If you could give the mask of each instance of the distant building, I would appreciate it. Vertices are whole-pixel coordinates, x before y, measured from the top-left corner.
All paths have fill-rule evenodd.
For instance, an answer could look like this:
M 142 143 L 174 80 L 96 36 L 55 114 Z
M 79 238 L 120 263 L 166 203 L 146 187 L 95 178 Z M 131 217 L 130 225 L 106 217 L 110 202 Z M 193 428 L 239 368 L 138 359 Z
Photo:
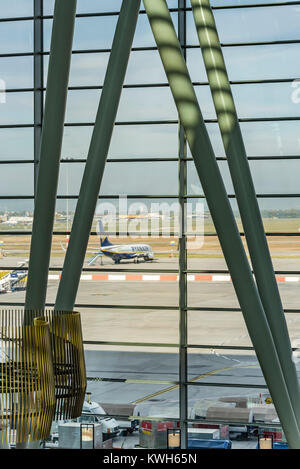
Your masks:
M 24 217 L 23 217 L 14 216 L 1 223 L 11 225 L 24 224 L 32 224 L 33 222 L 33 217 L 24 216 Z

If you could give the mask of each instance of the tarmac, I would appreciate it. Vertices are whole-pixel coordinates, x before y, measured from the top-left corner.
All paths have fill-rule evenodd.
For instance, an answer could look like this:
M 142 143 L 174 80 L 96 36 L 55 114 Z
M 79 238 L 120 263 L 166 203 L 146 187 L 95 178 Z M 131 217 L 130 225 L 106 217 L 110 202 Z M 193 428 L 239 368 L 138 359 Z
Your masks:
M 81 312 L 84 342 L 98 341 L 101 345 L 85 344 L 87 372 L 89 378 L 105 378 L 112 381 L 88 381 L 88 388 L 93 394 L 93 400 L 119 403 L 146 402 L 154 399 L 164 408 L 178 409 L 178 379 L 179 361 L 178 346 L 179 340 L 178 281 L 155 282 L 89 281 L 81 281 L 76 301 L 76 308 Z M 253 351 L 223 350 L 219 347 L 252 346 L 240 311 L 213 312 L 204 309 L 215 307 L 235 309 L 239 307 L 232 284 L 228 282 L 188 282 L 188 309 L 187 317 L 188 335 L 188 363 L 189 380 L 193 381 L 188 390 L 190 405 L 201 396 L 246 395 L 256 395 L 260 392 L 268 392 L 263 387 L 252 389 L 253 385 L 264 386 L 264 381 Z M 123 262 L 116 266 L 108 259 L 104 259 L 104 265 L 97 265 L 93 268 L 111 272 L 122 270 L 177 270 L 178 258 L 166 258 L 154 263 L 143 263 Z M 285 309 L 299 309 L 299 283 L 281 283 L 279 287 Z M 226 270 L 225 260 L 217 258 L 190 258 L 188 262 L 188 268 L 196 271 L 207 270 Z M 300 315 L 290 312 L 286 317 L 293 346 L 300 336 Z M 297 272 L 300 266 L 300 259 L 274 259 L 274 268 L 279 271 Z M 25 291 L 3 294 L 0 299 L 10 307 L 25 300 Z M 47 303 L 54 304 L 59 281 L 51 280 L 48 285 Z M 3 267 L 15 265 L 24 259 L 4 258 L 1 263 Z M 53 257 L 51 267 L 62 267 L 63 258 Z M 232 387 L 215 387 L 216 383 L 230 383 Z M 116 342 L 128 342 L 133 345 L 116 345 Z M 141 347 L 140 343 L 147 343 L 147 347 Z M 236 388 L 235 385 L 250 386 Z M 213 386 L 204 386 L 208 382 Z M 166 309 L 159 310 L 160 305 Z

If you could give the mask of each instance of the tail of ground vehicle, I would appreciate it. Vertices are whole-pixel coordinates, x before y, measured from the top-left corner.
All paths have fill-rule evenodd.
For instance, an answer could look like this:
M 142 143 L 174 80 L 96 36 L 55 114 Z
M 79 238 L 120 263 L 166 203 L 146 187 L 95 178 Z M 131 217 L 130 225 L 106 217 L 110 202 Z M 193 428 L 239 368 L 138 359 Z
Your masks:
M 117 421 L 113 418 L 105 417 L 106 413 L 102 407 L 97 403 L 89 400 L 84 402 L 82 413 L 82 416 L 77 419 L 80 423 L 98 423 L 98 422 L 102 424 L 103 437 L 103 441 L 109 439 L 118 435 L 120 431 Z
M 119 416 L 116 419 L 122 436 L 126 436 L 126 434 L 130 434 L 137 430 L 139 424 L 139 420 L 131 418 L 129 417 L 133 416 L 135 407 L 137 407 L 133 404 L 121 404 L 101 403 L 101 407 L 102 407 L 106 414 L 110 415 Z

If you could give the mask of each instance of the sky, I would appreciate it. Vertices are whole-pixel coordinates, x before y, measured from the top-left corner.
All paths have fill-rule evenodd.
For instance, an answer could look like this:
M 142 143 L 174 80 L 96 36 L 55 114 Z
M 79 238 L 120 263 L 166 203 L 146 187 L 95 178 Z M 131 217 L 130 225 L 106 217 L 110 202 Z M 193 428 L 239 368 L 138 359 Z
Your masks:
M 299 39 L 300 6 L 252 8 L 214 11 L 221 43 L 289 40 Z M 300 44 L 235 47 L 224 47 L 223 51 L 230 79 L 237 80 L 300 78 Z M 177 195 L 178 171 L 176 162 L 107 164 L 100 194 L 152 194 Z M 300 116 L 300 102 L 291 97 L 300 98 L 300 82 L 293 88 L 291 83 L 236 85 L 232 87 L 238 114 L 241 118 Z M 177 125 L 152 125 L 120 126 L 116 125 L 109 153 L 109 158 L 177 157 Z M 300 121 L 280 122 L 241 123 L 241 127 L 248 156 L 300 155 Z M 116 122 L 166 120 L 177 120 L 177 113 L 169 88 L 123 89 Z M 299 193 L 299 178 L 300 160 L 250 162 L 257 193 Z M 112 42 L 117 16 L 76 19 L 73 50 L 109 48 Z M 98 86 L 103 84 L 109 54 L 73 54 L 70 77 L 70 86 Z M 138 51 L 131 54 L 125 84 L 167 82 L 157 51 Z M 0 22 L 0 53 L 31 52 L 33 48 L 33 21 Z M 33 159 L 33 129 L 0 129 L 0 159 Z M 101 94 L 101 90 L 69 91 L 66 116 L 66 123 L 93 123 Z M 33 165 L 18 165 L 2 165 L 0 175 L 0 195 L 33 195 Z M 0 81 L 9 89 L 33 87 L 33 57 L 0 58 Z M 33 123 L 33 94 L 27 93 L 7 93 L 5 105 L 0 103 L 0 125 Z M 62 158 L 86 158 L 93 126 L 65 128 Z M 78 195 L 84 164 L 61 164 L 59 187 L 59 195 Z M 33 0 L 0 0 L 0 17 L 32 16 Z M 101 11 L 118 11 L 122 0 L 78 0 L 78 13 Z M 201 54 L 198 49 L 187 49 L 187 61 L 192 80 L 199 82 L 207 80 Z M 139 19 L 133 47 L 155 46 L 147 17 L 143 13 Z M 208 86 L 197 86 L 196 91 L 203 114 L 206 119 L 216 118 Z M 217 157 L 225 155 L 217 124 L 206 124 Z M 188 194 L 203 193 L 192 161 L 188 166 Z M 263 202 L 267 206 L 300 208 L 299 199 L 270 199 Z M 197 45 L 198 41 L 192 15 L 187 13 L 187 40 L 189 45 Z M 52 20 L 44 21 L 44 34 L 45 50 L 49 50 Z M 226 162 L 221 162 L 220 166 L 228 192 L 233 192 Z M 212 0 L 212 5 L 250 4 L 251 0 Z M 54 1 L 45 0 L 44 15 L 52 15 Z M 16 206 L 31 205 L 31 201 L 14 202 Z M 45 82 L 49 57 L 45 56 Z M 169 7 L 176 7 L 176 0 L 169 0 Z M 271 3 L 258 0 L 254 3 Z M 171 15 L 176 24 L 176 14 Z

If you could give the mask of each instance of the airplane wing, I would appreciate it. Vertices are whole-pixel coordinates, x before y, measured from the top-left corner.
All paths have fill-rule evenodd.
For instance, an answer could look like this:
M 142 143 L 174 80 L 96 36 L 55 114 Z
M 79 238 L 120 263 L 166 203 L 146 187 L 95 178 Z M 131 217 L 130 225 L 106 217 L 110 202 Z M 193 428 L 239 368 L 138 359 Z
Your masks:
M 97 250 L 92 250 L 88 249 L 86 252 L 88 253 L 95 254 L 99 253 L 99 249 Z M 59 244 L 61 245 L 61 249 L 65 252 L 67 251 L 66 247 L 64 246 L 62 242 Z M 97 246 L 99 245 L 94 245 Z

